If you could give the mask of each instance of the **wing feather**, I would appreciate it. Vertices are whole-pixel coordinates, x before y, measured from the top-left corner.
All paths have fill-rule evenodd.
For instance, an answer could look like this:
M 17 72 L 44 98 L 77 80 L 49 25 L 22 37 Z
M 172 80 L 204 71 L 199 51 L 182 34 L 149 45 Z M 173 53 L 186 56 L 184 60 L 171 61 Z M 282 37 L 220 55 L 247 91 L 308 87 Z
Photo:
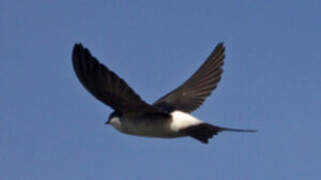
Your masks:
M 201 66 L 190 78 L 177 88 L 175 89 L 158 100 L 152 105 L 166 109 L 170 111 L 175 110 L 179 110 L 187 112 L 191 112 L 195 110 L 201 106 L 205 100 L 217 86 L 218 82 L 221 80 L 221 76 L 223 72 L 222 67 L 224 63 L 225 53 L 225 48 L 223 43 L 219 43 L 206 60 Z
M 74 69 L 78 78 L 83 85 L 92 95 L 105 104 L 113 108 L 114 110 L 130 114 L 160 113 L 159 109 L 148 104 L 139 97 L 128 85 L 124 80 L 119 77 L 112 71 L 102 64 L 94 57 L 91 54 L 87 48 L 85 48 L 80 44 L 76 44 L 73 49 L 72 60 Z

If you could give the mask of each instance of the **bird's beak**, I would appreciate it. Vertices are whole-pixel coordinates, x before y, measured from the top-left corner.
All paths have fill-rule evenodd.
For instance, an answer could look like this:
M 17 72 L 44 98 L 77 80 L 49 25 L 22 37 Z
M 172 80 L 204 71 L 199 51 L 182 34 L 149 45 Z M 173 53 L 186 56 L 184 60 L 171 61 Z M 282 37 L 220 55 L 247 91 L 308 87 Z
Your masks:
M 109 120 L 105 122 L 106 125 L 110 124 L 110 120 Z

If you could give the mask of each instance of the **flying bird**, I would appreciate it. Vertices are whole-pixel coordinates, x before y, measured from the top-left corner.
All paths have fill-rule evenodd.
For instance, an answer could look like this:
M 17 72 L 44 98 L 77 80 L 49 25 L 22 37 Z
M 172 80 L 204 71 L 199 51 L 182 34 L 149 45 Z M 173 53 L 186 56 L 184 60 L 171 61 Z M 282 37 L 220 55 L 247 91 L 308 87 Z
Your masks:
M 228 128 L 217 126 L 204 122 L 190 114 L 201 106 L 205 100 L 217 86 L 223 72 L 222 67 L 224 63 L 225 53 L 225 48 L 223 43 L 219 43 L 206 60 L 192 76 L 186 81 L 175 89 L 159 99 L 151 105 L 146 102 L 121 78 L 107 67 L 99 62 L 96 57 L 92 56 L 89 50 L 80 44 L 75 44 L 72 56 L 72 63 L 77 76 L 85 88 L 96 98 L 114 110 L 110 115 L 106 124 L 110 124 L 120 132 L 132 135 L 149 137 L 170 138 L 184 137 L 189 136 L 203 143 L 208 143 L 209 139 L 223 131 L 248 132 L 255 132 L 255 130 L 249 130 Z

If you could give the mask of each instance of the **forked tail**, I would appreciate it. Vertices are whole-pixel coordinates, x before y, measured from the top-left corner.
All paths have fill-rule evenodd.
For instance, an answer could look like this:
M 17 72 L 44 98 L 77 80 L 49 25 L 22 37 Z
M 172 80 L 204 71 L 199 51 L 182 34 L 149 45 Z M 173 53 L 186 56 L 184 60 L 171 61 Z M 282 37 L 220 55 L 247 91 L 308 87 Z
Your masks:
M 207 144 L 209 139 L 216 135 L 220 132 L 224 131 L 243 132 L 256 132 L 256 130 L 237 129 L 231 128 L 227 128 L 216 126 L 206 123 L 200 123 L 202 124 L 195 125 L 182 130 L 181 131 L 181 132 L 198 140 L 203 143 L 205 143 Z

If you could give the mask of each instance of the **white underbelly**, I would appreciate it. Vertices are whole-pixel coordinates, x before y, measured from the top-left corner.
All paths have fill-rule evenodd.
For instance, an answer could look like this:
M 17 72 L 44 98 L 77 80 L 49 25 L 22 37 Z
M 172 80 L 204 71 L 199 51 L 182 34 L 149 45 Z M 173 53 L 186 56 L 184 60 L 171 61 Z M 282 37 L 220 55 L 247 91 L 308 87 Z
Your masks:
M 170 130 L 170 129 L 162 125 L 155 125 L 140 123 L 126 123 L 122 124 L 121 132 L 128 134 L 140 136 L 155 137 L 178 137 L 178 134 L 171 131 Z

